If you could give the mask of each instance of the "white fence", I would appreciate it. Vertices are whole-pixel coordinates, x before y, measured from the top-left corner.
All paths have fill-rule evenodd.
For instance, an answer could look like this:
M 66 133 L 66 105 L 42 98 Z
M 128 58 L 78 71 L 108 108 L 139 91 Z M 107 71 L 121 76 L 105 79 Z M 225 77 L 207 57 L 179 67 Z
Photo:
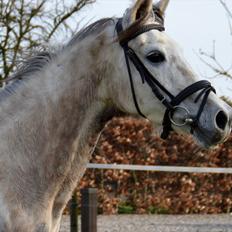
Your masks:
M 108 164 L 101 164 L 89 163 L 87 166 L 87 168 L 94 169 L 106 169 L 125 170 L 143 171 L 147 171 L 166 172 L 178 172 L 197 173 L 211 173 L 232 174 L 232 168 L 222 168 L 202 167 L 194 167 L 174 166 L 150 166 L 140 165 L 136 165 Z

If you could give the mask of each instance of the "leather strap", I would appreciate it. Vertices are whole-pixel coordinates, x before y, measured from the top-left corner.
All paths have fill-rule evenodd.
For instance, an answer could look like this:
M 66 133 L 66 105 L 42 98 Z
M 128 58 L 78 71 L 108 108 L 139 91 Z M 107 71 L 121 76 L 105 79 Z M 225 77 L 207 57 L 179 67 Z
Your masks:
M 198 110 L 197 115 L 193 118 L 193 122 L 191 126 L 191 133 L 193 133 L 193 129 L 196 127 L 202 113 L 207 100 L 210 93 L 212 91 L 216 94 L 216 90 L 211 85 L 211 83 L 205 80 L 201 80 L 187 87 L 179 93 L 176 97 L 172 99 L 171 103 L 170 103 L 173 107 L 178 105 L 191 95 L 201 90 L 203 90 L 198 95 L 195 100 L 194 102 L 197 103 L 197 102 L 204 93 L 204 96 L 200 106 Z M 161 135 L 161 138 L 165 139 L 168 137 L 169 133 L 172 129 L 172 124 L 169 117 L 170 112 L 172 113 L 170 109 L 167 108 L 165 112 L 162 125 L 163 125 L 163 131 Z
M 162 26 L 157 24 L 147 24 L 149 25 L 145 25 L 142 27 L 131 36 L 129 37 L 131 38 L 125 38 L 127 39 L 120 40 L 120 44 L 122 47 L 130 41 L 134 39 L 138 36 L 148 31 L 155 29 L 156 30 L 163 31 L 166 29 Z
M 191 116 L 192 121 L 191 128 L 191 132 L 193 133 L 194 128 L 198 126 L 198 122 L 206 104 L 208 97 L 211 91 L 216 93 L 215 89 L 211 85 L 211 83 L 206 80 L 202 80 L 192 84 L 188 86 L 183 90 L 176 96 L 171 93 L 152 75 L 143 63 L 139 58 L 133 49 L 128 46 L 128 42 L 135 38 L 139 35 L 147 31 L 155 29 L 155 30 L 164 31 L 163 24 L 150 24 L 141 27 L 136 33 L 129 38 L 119 41 L 122 48 L 123 48 L 130 81 L 131 90 L 134 103 L 137 111 L 142 117 L 147 118 L 140 109 L 136 96 L 133 79 L 131 71 L 130 62 L 131 61 L 139 73 L 141 77 L 142 83 L 147 83 L 151 89 L 153 93 L 157 98 L 166 108 L 163 120 L 163 131 L 160 138 L 166 139 L 172 129 L 172 123 L 170 119 L 170 114 L 172 115 L 174 108 L 182 102 L 191 95 L 200 91 L 196 98 L 194 102 L 196 103 L 203 97 L 199 108 L 196 116 Z M 118 35 L 123 31 L 122 23 L 122 19 L 119 19 L 116 28 Z

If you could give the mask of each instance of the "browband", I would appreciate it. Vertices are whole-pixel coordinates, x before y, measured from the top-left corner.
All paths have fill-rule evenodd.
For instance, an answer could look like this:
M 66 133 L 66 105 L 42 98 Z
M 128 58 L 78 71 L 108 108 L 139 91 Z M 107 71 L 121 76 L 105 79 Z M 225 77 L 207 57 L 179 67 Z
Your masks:
M 129 37 L 131 38 L 122 39 L 124 40 L 119 40 L 119 42 L 122 47 L 130 41 L 134 39 L 141 34 L 145 33 L 146 32 L 154 29 L 156 30 L 163 31 L 165 30 L 164 26 L 163 26 L 159 24 L 150 24 L 146 25 L 143 25 L 143 26 L 139 28 L 139 30 L 134 33 L 134 34 Z M 117 24 L 117 29 L 118 33 L 122 32 L 123 30 L 122 23 L 122 19 L 119 19 L 120 23 Z

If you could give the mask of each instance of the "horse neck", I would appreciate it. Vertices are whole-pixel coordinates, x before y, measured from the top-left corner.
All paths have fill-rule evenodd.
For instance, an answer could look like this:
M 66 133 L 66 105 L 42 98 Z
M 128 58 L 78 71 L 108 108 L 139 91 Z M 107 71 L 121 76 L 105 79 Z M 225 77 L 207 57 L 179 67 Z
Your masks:
M 89 149 L 87 145 L 89 139 L 96 131 L 101 129 L 106 121 L 115 113 L 110 99 L 107 93 L 106 78 L 111 77 L 112 69 L 104 57 L 106 52 L 104 48 L 104 35 L 82 41 L 65 48 L 47 65 L 43 67 L 41 71 L 34 72 L 32 76 L 13 82 L 16 87 L 8 87 L 0 93 L 0 163 L 1 167 L 0 172 L 0 220 L 7 215 L 14 217 L 22 206 L 27 219 L 33 221 L 33 217 L 40 220 L 35 223 L 44 223 L 53 215 L 59 215 L 70 196 L 71 192 L 75 186 L 75 182 L 82 176 L 88 159 Z M 16 231 L 27 231 L 22 229 Z M 15 226 L 18 223 L 14 221 Z
M 107 74 L 108 70 L 106 63 L 98 61 L 98 50 L 100 41 L 95 39 L 91 46 L 84 42 L 74 47 L 65 49 L 46 67 L 41 71 L 34 74 L 35 76 L 22 81 L 16 92 L 14 93 L 4 101 L 0 103 L 0 114 L 3 120 L 0 121 L 0 125 L 2 129 L 0 132 L 0 140 L 5 141 L 3 138 L 10 138 L 10 139 L 0 145 L 2 156 L 1 154 L 0 161 L 5 160 L 6 167 L 15 166 L 22 167 L 12 172 L 12 181 L 17 181 L 17 185 L 20 186 L 21 180 L 26 192 L 26 186 L 27 178 L 33 178 L 35 181 L 42 176 L 46 176 L 53 181 L 60 174 L 65 173 L 66 168 L 73 159 L 74 153 L 81 153 L 88 142 L 88 138 L 95 133 L 97 129 L 101 129 L 102 125 L 95 125 L 102 121 L 106 107 L 106 104 L 102 100 L 104 93 L 100 90 L 104 90 L 104 78 Z M 107 115 L 113 112 L 108 110 Z M 45 185 L 40 187 L 48 188 Z

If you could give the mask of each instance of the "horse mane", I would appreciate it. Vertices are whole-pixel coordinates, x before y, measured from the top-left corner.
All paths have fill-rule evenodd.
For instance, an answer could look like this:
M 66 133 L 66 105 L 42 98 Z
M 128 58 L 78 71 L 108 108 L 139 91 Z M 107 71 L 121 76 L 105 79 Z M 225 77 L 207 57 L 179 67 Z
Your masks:
M 7 97 L 10 96 L 16 92 L 17 88 L 21 86 L 23 81 L 28 77 L 33 76 L 31 75 L 41 70 L 47 65 L 49 64 L 49 63 L 55 55 L 55 54 L 48 52 L 43 51 L 36 54 L 36 55 L 29 59 L 24 61 L 16 73 L 2 80 L 1 81 L 3 87 L 0 90 L 0 99 L 1 101 Z
M 0 98 L 3 96 L 7 96 L 13 94 L 22 81 L 45 68 L 56 56 L 66 48 L 71 46 L 93 34 L 98 34 L 104 29 L 108 22 L 113 22 L 113 18 L 104 18 L 93 23 L 85 28 L 81 29 L 76 35 L 74 35 L 72 39 L 58 51 L 57 52 L 41 51 L 37 53 L 36 54 L 36 51 L 34 56 L 22 62 L 22 63 L 19 67 L 16 73 L 0 81 L 3 83 L 5 83 L 5 85 L 0 92 Z
M 45 67 L 52 59 L 55 55 L 55 54 L 45 51 L 41 51 L 43 52 L 39 52 L 35 55 L 27 60 L 25 60 L 19 68 L 17 72 L 9 77 L 8 77 L 2 81 L 6 83 L 7 83 L 17 79 L 18 80 L 22 80 L 23 78 L 24 77 L 29 76 L 34 73 L 39 71 Z
M 114 24 L 114 19 L 112 18 L 103 18 L 82 29 L 68 42 L 67 46 L 71 46 L 77 42 L 78 42 L 86 38 L 90 35 L 97 34 L 101 33 L 103 29 L 107 26 L 109 22 L 113 22 Z

